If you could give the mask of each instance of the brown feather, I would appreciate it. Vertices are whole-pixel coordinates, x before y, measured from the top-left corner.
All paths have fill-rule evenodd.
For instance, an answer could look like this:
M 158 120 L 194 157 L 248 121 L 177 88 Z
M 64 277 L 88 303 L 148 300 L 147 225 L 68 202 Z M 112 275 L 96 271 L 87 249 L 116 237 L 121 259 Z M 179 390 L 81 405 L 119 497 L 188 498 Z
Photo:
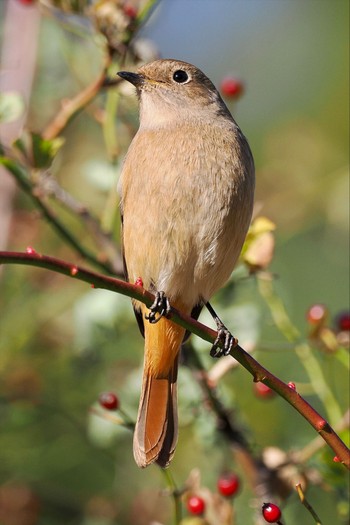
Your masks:
M 201 307 L 228 279 L 238 258 L 252 215 L 254 188 L 254 164 L 248 143 L 210 80 L 193 65 L 173 60 L 159 60 L 141 67 L 137 73 L 121 72 L 120 76 L 136 86 L 140 101 L 140 127 L 130 146 L 125 160 L 119 185 L 123 223 L 123 239 L 125 263 L 131 283 L 140 277 L 146 290 L 164 292 L 172 305 L 185 312 L 197 317 Z M 169 465 L 177 439 L 176 379 L 179 350 L 186 331 L 164 318 L 154 325 L 144 320 L 146 308 L 135 300 L 133 303 L 140 328 L 145 337 L 144 377 L 134 440 L 134 453 L 137 464 L 144 467 L 155 461 L 164 466 Z M 178 83 L 174 75 L 180 70 L 187 75 L 186 81 Z
M 163 467 L 168 466 L 174 453 L 178 435 L 177 406 L 177 379 L 178 357 L 185 330 L 167 319 L 163 318 L 156 324 L 145 323 L 145 356 L 143 381 L 138 414 L 134 436 L 134 457 L 138 466 L 145 467 L 154 462 Z M 142 310 L 145 314 L 147 310 L 144 306 Z

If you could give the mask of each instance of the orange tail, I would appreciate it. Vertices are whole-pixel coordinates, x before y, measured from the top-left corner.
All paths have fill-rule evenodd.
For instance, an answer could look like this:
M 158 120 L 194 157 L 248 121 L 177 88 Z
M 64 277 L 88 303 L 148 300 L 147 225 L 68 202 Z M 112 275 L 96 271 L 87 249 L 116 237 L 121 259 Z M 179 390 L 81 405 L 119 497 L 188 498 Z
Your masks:
M 177 441 L 178 432 L 177 409 L 177 371 L 179 350 L 186 330 L 163 317 L 155 325 L 145 321 L 145 350 L 143 382 L 138 414 L 134 436 L 133 448 L 135 461 L 139 467 L 145 467 L 156 461 L 162 467 L 168 466 L 173 456 Z M 146 307 L 142 307 L 143 318 L 147 311 Z

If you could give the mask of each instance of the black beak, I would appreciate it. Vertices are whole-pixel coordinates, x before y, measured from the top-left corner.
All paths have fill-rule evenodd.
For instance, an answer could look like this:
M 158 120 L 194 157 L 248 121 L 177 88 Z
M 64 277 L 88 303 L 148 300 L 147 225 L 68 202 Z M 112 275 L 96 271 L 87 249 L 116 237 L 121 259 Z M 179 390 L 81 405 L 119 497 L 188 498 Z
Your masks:
M 135 73 L 125 71 L 121 71 L 117 73 L 120 77 L 136 86 L 137 87 L 141 85 L 144 81 L 144 79 L 143 75 L 142 75 Z

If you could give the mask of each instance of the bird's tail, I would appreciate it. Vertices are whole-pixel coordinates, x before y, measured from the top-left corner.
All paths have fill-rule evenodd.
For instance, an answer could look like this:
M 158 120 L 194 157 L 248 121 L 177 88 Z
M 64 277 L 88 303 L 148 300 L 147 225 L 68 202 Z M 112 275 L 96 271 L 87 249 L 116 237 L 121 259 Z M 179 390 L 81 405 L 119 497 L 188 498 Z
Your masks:
M 142 389 L 134 437 L 133 447 L 135 460 L 138 466 L 145 467 L 156 461 L 162 468 L 168 466 L 173 456 L 177 442 L 178 432 L 177 405 L 177 372 L 179 351 L 185 332 L 183 328 L 163 317 L 155 325 L 145 321 L 145 353 Z M 142 307 L 142 314 L 148 313 L 146 307 Z M 182 305 L 176 305 L 180 310 Z

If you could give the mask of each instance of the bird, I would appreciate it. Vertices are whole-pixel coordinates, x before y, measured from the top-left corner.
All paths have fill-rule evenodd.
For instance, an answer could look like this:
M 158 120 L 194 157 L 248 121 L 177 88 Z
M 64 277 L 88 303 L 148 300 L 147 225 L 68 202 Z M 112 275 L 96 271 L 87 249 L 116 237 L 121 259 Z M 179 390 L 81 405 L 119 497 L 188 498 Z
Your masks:
M 136 464 L 143 469 L 154 462 L 163 468 L 168 467 L 173 457 L 178 439 L 177 381 L 180 348 L 186 335 L 185 330 L 167 317 L 169 305 L 196 318 L 204 304 L 210 306 L 209 300 L 228 280 L 241 251 L 252 217 L 255 181 L 254 160 L 248 143 L 211 80 L 197 67 L 184 61 L 172 59 L 159 59 L 138 68 L 136 72 L 120 71 L 118 75 L 135 86 L 139 102 L 139 128 L 131 143 L 125 156 L 118 185 L 122 230 L 122 248 L 126 278 L 130 283 L 141 282 L 144 289 L 156 294 L 156 304 L 149 308 L 134 299 L 133 307 L 145 344 L 142 387 L 133 440 L 133 451 Z M 225 328 L 217 317 L 218 328 Z

